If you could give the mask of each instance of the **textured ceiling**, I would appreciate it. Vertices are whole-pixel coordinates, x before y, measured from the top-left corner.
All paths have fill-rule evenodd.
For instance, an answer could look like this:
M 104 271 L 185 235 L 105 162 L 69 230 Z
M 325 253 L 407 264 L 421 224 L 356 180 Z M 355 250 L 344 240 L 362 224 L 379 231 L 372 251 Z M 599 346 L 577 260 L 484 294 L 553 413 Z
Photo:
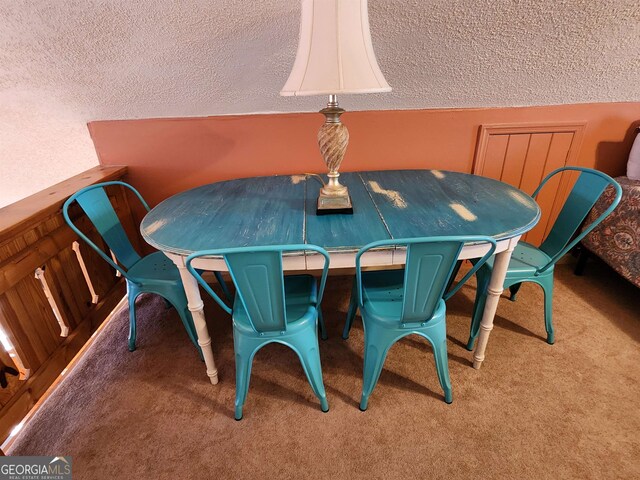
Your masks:
M 4 175 L 2 190 L 37 189 L 96 163 L 95 153 L 84 126 L 88 120 L 180 116 L 192 116 L 275 111 L 316 111 L 325 100 L 318 98 L 279 97 L 279 91 L 288 76 L 296 52 L 300 6 L 298 0 L 118 0 L 38 1 L 9 0 L 0 2 L 0 160 Z M 341 103 L 347 109 L 392 109 L 529 105 L 640 100 L 640 8 L 638 0 L 369 0 L 372 36 L 380 66 L 393 89 L 392 93 L 344 97 Z M 33 170 L 29 177 L 6 173 L 10 165 L 21 164 Z M 53 169 L 45 178 L 37 175 L 43 168 Z

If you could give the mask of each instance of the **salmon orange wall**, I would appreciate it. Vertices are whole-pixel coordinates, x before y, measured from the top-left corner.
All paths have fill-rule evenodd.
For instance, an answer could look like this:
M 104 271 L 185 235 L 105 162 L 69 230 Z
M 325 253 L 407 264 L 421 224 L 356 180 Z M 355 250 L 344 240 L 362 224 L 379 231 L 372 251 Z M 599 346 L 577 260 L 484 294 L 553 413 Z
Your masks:
M 221 180 L 262 175 L 301 173 L 305 172 L 324 173 L 326 169 L 318 151 L 316 133 L 324 118 L 319 113 L 299 113 L 183 118 L 171 118 L 90 122 L 89 127 L 101 165 L 125 165 L 129 167 L 128 181 L 138 188 L 152 206 L 171 195 L 192 187 Z M 341 171 L 388 169 L 432 168 L 471 172 L 480 124 L 508 123 L 586 122 L 586 129 L 579 156 L 579 164 L 595 167 L 614 176 L 623 175 L 635 128 L 640 122 L 640 103 L 609 103 L 507 108 L 375 111 L 348 112 L 342 118 L 350 132 L 350 142 Z

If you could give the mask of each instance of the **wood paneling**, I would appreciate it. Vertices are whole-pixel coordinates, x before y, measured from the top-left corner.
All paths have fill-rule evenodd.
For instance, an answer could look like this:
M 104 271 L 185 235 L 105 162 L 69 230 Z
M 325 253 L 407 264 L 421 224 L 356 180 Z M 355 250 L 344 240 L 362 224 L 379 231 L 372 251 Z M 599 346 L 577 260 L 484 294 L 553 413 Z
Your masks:
M 501 178 L 510 138 L 506 135 L 501 136 L 497 136 L 490 141 L 487 145 L 485 154 L 482 159 L 483 163 L 483 174 L 484 176 L 498 180 Z
M 532 135 L 528 134 L 515 134 L 509 136 L 508 146 L 502 167 L 502 171 L 500 179 L 504 182 L 514 186 L 519 186 L 521 182 L 522 174 L 527 158 L 528 150 Z
M 544 176 L 546 162 L 539 161 L 537 162 L 525 162 L 523 167 L 522 176 L 519 189 L 530 194 L 537 188 Z M 554 134 L 548 133 L 542 133 L 540 134 L 532 135 L 529 145 L 528 155 L 532 158 L 544 159 L 548 158 L 549 151 L 551 143 Z
M 6 364 L 22 365 L 29 374 L 28 378 L 8 377 L 9 387 L 0 393 L 0 440 L 5 438 L 13 427 L 23 418 L 80 349 L 125 293 L 124 282 L 116 277 L 114 271 L 91 249 L 81 242 L 83 258 L 100 299 L 98 305 L 91 303 L 91 295 L 76 256 L 71 247 L 77 236 L 66 224 L 61 213 L 61 206 L 71 193 L 93 183 L 121 178 L 127 172 L 125 167 L 97 167 L 67 181 L 0 210 L 0 326 L 14 349 L 16 357 L 3 354 L 0 358 Z M 134 243 L 138 243 L 138 235 L 124 188 L 114 185 L 107 190 L 117 212 Z M 60 327 L 40 282 L 34 275 L 37 268 L 44 268 L 44 275 L 53 299 L 70 331 L 68 338 L 60 337 Z M 70 215 L 82 230 L 99 245 L 103 245 L 102 240 L 78 206 L 70 211 Z
M 43 235 L 44 231 L 50 231 L 51 223 L 60 224 L 61 217 L 59 215 L 61 206 L 67 198 L 81 188 L 94 183 L 119 179 L 127 173 L 127 167 L 110 165 L 105 167 L 95 167 L 13 204 L 7 206 L 0 209 L 0 244 L 4 248 L 12 248 L 6 244 L 8 239 L 14 241 L 18 251 L 20 245 L 29 238 L 35 239 Z
M 517 187 L 531 195 L 545 175 L 558 168 L 567 165 L 577 165 L 585 127 L 583 123 L 551 123 L 545 124 L 481 125 L 474 164 L 473 173 L 503 181 Z M 548 232 L 559 212 L 569 191 L 572 176 L 563 174 L 561 179 L 555 178 L 549 182 L 536 199 L 542 210 L 542 216 L 538 225 L 523 238 L 538 246 Z
M 2 407 L 0 411 L 0 436 L 3 440 L 11 431 L 28 413 L 38 400 L 47 390 L 103 321 L 113 310 L 126 293 L 124 282 L 117 282 L 107 295 L 105 295 L 88 316 L 58 347 L 41 367 L 24 382 L 10 382 L 11 395 L 6 397 L 0 396 Z

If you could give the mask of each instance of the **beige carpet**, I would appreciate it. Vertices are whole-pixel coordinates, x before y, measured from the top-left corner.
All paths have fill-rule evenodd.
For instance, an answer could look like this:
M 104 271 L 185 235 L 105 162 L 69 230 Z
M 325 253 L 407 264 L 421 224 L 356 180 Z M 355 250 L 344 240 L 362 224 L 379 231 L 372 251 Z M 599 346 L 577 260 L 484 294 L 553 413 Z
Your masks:
M 331 276 L 324 306 L 330 337 L 320 348 L 330 411 L 323 415 L 294 353 L 279 345 L 270 345 L 257 354 L 243 421 L 233 420 L 234 386 L 233 346 L 229 320 L 209 302 L 206 309 L 221 381 L 216 387 L 209 384 L 203 367 L 176 316 L 157 297 L 147 296 L 139 300 L 139 348 L 132 354 L 126 349 L 127 313 L 120 314 L 107 326 L 90 351 L 20 434 L 9 453 L 15 455 L 72 455 L 75 479 L 318 478 L 430 478 L 587 479 L 640 478 L 640 336 L 639 291 L 598 261 L 589 264 L 585 277 L 572 276 L 572 262 L 557 269 L 554 309 L 557 342 L 553 347 L 545 344 L 541 291 L 530 283 L 523 287 L 515 304 L 502 297 L 483 369 L 471 369 L 471 353 L 464 350 L 474 289 L 468 285 L 448 303 L 449 360 L 454 396 L 453 405 L 444 404 L 429 346 L 416 336 L 405 339 L 392 348 L 366 413 L 357 410 L 361 386 L 363 331 L 358 317 L 349 342 L 340 339 L 351 279 Z

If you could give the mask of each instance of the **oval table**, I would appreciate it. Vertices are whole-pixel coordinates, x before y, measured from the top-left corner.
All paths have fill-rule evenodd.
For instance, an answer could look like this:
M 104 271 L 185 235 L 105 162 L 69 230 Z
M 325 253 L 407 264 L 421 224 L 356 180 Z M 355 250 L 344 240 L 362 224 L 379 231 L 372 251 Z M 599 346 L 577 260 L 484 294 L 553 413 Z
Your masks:
M 186 256 L 198 250 L 233 247 L 308 243 L 322 246 L 330 252 L 330 268 L 354 267 L 355 254 L 360 247 L 377 240 L 442 235 L 488 235 L 496 239 L 498 243 L 493 271 L 473 362 L 474 368 L 479 368 L 485 357 L 486 347 L 511 254 L 522 234 L 534 227 L 540 218 L 540 209 L 532 198 L 518 189 L 493 179 L 462 173 L 434 170 L 396 170 L 385 171 L 341 173 L 341 182 L 348 186 L 354 205 L 354 214 L 316 215 L 315 209 L 320 183 L 315 177 L 303 175 L 258 177 L 225 181 L 202 186 L 177 194 L 159 204 L 146 215 L 141 224 L 141 234 L 149 244 L 165 253 L 179 269 L 211 382 L 216 385 L 218 377 L 198 284 L 185 267 Z M 364 266 L 404 264 L 404 250 L 391 248 L 373 252 L 362 260 Z M 319 256 L 301 253 L 283 258 L 283 268 L 290 270 L 313 270 L 321 267 Z M 194 261 L 195 268 L 223 271 L 227 268 L 219 257 Z M 478 258 L 486 252 L 487 245 L 464 246 L 460 259 Z

